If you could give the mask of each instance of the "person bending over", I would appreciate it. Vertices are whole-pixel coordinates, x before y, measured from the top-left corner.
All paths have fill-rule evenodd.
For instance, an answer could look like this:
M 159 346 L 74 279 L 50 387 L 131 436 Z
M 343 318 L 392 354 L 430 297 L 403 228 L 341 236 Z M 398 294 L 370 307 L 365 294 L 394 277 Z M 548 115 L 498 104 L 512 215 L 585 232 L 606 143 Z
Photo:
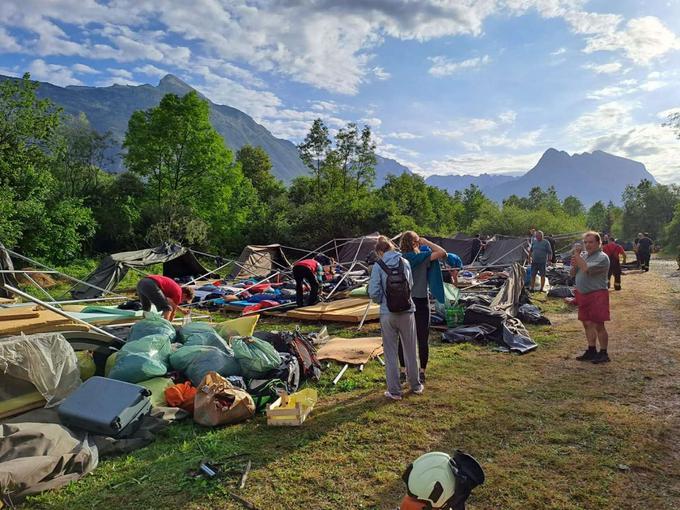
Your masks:
M 320 283 L 323 282 L 324 274 L 322 265 L 316 259 L 305 259 L 294 263 L 292 271 L 296 284 L 296 300 L 298 308 L 304 306 L 304 288 L 303 283 L 306 282 L 310 289 L 308 305 L 313 305 L 319 302 L 319 297 Z
M 578 243 L 572 251 L 571 267 L 570 274 L 575 277 L 576 285 L 576 303 L 578 307 L 578 318 L 583 324 L 588 346 L 584 353 L 576 358 L 581 361 L 591 361 L 597 364 L 611 361 L 608 355 L 608 333 L 605 327 L 605 322 L 610 321 L 609 294 L 607 287 L 608 274 L 610 262 L 608 256 L 602 251 L 600 235 L 596 232 L 587 232 L 582 239 L 586 251 L 581 254 L 581 247 Z M 597 353 L 597 345 L 598 341 L 601 350 Z
M 187 287 L 181 287 L 171 278 L 160 275 L 150 275 L 141 279 L 137 285 L 137 293 L 139 297 L 144 311 L 150 311 L 152 303 L 158 312 L 162 314 L 162 317 L 170 321 L 173 320 L 178 309 L 186 313 L 188 313 L 179 307 L 183 303 L 189 303 L 192 301 L 194 294 L 193 290 Z
M 446 283 L 458 284 L 458 276 L 459 270 L 463 268 L 464 266 L 462 259 L 456 254 L 451 253 L 447 253 L 446 260 L 446 265 L 449 269 L 443 274 L 449 276 L 449 278 L 444 277 Z

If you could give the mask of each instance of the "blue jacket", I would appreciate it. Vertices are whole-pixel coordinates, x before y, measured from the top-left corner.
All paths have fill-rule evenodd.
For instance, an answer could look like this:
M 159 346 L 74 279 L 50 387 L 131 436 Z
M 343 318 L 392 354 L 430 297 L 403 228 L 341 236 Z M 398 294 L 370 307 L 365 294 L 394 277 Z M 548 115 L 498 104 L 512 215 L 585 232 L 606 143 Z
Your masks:
M 391 313 L 388 309 L 384 291 L 386 285 L 387 275 L 382 269 L 379 264 L 375 263 L 372 269 L 370 279 L 368 286 L 368 294 L 372 301 L 380 304 L 380 311 L 381 315 Z M 400 258 L 403 262 L 404 270 L 407 278 L 412 288 L 413 280 L 411 268 L 409 262 L 401 257 L 401 254 L 397 251 L 389 251 L 383 255 L 382 260 L 389 268 L 397 268 Z M 415 312 L 415 304 L 411 308 L 408 312 Z

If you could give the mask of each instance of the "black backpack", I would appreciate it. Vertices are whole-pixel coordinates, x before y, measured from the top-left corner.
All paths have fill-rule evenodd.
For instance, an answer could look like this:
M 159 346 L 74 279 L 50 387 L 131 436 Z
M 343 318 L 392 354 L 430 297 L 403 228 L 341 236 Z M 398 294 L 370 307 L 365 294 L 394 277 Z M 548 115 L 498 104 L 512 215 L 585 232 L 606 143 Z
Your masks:
M 376 261 L 386 274 L 385 296 L 387 303 L 388 311 L 395 313 L 404 312 L 410 310 L 413 306 L 413 302 L 411 298 L 411 287 L 405 273 L 403 260 L 400 257 L 399 264 L 396 268 L 391 268 L 381 260 Z

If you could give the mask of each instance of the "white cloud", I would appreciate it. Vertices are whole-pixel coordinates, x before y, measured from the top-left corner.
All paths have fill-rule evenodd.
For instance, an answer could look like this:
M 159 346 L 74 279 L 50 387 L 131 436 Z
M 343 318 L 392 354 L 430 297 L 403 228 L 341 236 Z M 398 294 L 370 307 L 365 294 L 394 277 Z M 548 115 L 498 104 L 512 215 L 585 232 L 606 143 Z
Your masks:
M 373 75 L 379 80 L 383 81 L 388 79 L 391 78 L 391 74 L 379 66 L 375 66 L 372 70 Z
M 401 140 L 409 140 L 420 139 L 424 136 L 409 132 L 392 132 L 384 135 L 385 138 L 389 138 Z
M 82 85 L 82 82 L 73 76 L 73 70 L 66 66 L 54 64 L 50 64 L 41 59 L 36 59 L 29 64 L 28 71 L 30 72 L 32 79 L 43 81 L 48 81 L 53 84 L 61 86 L 76 85 Z
M 360 123 L 365 124 L 369 126 L 374 129 L 378 128 L 382 125 L 382 120 L 378 118 L 374 117 L 371 117 L 367 118 L 363 118 L 359 120 Z
M 563 47 L 561 47 L 556 50 L 550 53 L 551 56 L 559 56 L 567 52 L 567 49 Z
M 633 101 L 612 101 L 599 105 L 594 111 L 582 114 L 566 127 L 561 137 L 565 141 L 566 149 L 578 152 L 585 151 L 602 150 L 642 162 L 652 174 L 662 182 L 677 182 L 677 176 L 680 172 L 680 141 L 676 138 L 672 129 L 662 126 L 661 121 L 657 123 L 639 123 L 635 121 L 634 114 L 640 107 L 640 103 Z M 673 110 L 665 110 L 657 115 L 662 118 Z
M 484 173 L 491 173 L 495 174 L 506 173 L 526 172 L 534 166 L 542 155 L 542 151 L 518 155 L 491 153 L 466 153 L 458 155 L 452 155 L 443 159 L 436 159 L 429 162 L 424 171 L 428 175 L 466 174 L 477 175 Z
M 649 79 L 643 82 L 639 82 L 634 79 L 628 79 L 620 82 L 616 85 L 608 86 L 591 92 L 587 94 L 586 98 L 597 100 L 615 98 L 631 94 L 642 92 L 651 92 L 667 86 L 671 83 L 658 79 Z
M 77 63 L 73 65 L 72 64 L 71 69 L 75 72 L 81 74 L 100 74 L 100 71 L 97 70 L 87 65 L 79 63 Z
M 584 52 L 589 53 L 600 51 L 623 51 L 627 57 L 637 64 L 647 64 L 673 50 L 680 48 L 680 39 L 657 18 L 652 16 L 630 19 L 626 24 L 625 29 L 617 31 L 605 31 L 587 39 L 587 44 Z
M 432 76 L 439 77 L 449 76 L 463 70 L 468 70 L 478 68 L 488 64 L 491 60 L 487 54 L 481 57 L 477 57 L 461 61 L 453 61 L 444 56 L 429 57 L 429 59 L 432 63 L 432 65 L 428 71 Z
M 6 53 L 21 52 L 23 49 L 21 45 L 2 27 L 0 25 L 0 48 L 2 53 Z
M 144 65 L 133 68 L 134 72 L 157 78 L 161 78 L 170 73 L 165 70 L 157 67 L 151 64 L 146 64 Z
M 498 116 L 499 120 L 502 124 L 514 124 L 515 121 L 517 117 L 517 113 L 512 110 L 508 110 L 503 112 Z
M 590 63 L 583 66 L 584 69 L 588 69 L 593 71 L 598 74 L 610 74 L 615 73 L 621 70 L 623 66 L 620 62 L 610 62 L 612 63 L 600 64 L 596 64 Z

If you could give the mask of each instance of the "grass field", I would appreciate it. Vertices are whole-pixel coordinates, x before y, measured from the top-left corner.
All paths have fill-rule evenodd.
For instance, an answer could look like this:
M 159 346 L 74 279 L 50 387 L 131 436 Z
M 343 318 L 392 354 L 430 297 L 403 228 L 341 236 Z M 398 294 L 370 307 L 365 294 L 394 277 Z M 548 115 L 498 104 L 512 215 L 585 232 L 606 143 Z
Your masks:
M 614 361 L 606 366 L 585 365 L 572 359 L 583 347 L 582 333 L 572 310 L 560 302 L 538 298 L 554 325 L 529 328 L 540 349 L 522 357 L 494 352 L 491 346 L 439 344 L 439 334 L 434 333 L 426 393 L 395 403 L 384 400 L 383 368 L 374 361 L 361 373 L 351 368 L 336 387 L 330 383 L 340 366 L 328 368 L 319 384 L 320 402 L 302 428 L 268 428 L 263 416 L 236 426 L 211 430 L 186 422 L 171 425 L 152 445 L 127 455 L 103 461 L 93 474 L 58 491 L 32 498 L 25 503 L 30 508 L 84 509 L 88 508 L 237 509 L 245 507 L 229 495 L 235 493 L 262 509 L 314 509 L 395 508 L 404 491 L 400 476 L 407 463 L 425 451 L 463 449 L 475 455 L 487 471 L 487 483 L 472 493 L 469 509 L 680 509 L 680 465 L 678 399 L 680 383 L 677 377 L 680 348 L 678 307 L 680 296 L 657 274 L 626 276 L 623 291 L 612 295 L 611 354 Z M 186 476 L 203 458 L 222 463 L 231 474 L 218 482 Z M 235 489 L 247 458 L 254 466 L 244 490 Z M 263 329 L 281 329 L 294 326 L 280 320 L 263 319 Z M 357 332 L 334 326 L 330 332 L 355 337 Z M 377 334 L 375 323 L 361 334 Z

